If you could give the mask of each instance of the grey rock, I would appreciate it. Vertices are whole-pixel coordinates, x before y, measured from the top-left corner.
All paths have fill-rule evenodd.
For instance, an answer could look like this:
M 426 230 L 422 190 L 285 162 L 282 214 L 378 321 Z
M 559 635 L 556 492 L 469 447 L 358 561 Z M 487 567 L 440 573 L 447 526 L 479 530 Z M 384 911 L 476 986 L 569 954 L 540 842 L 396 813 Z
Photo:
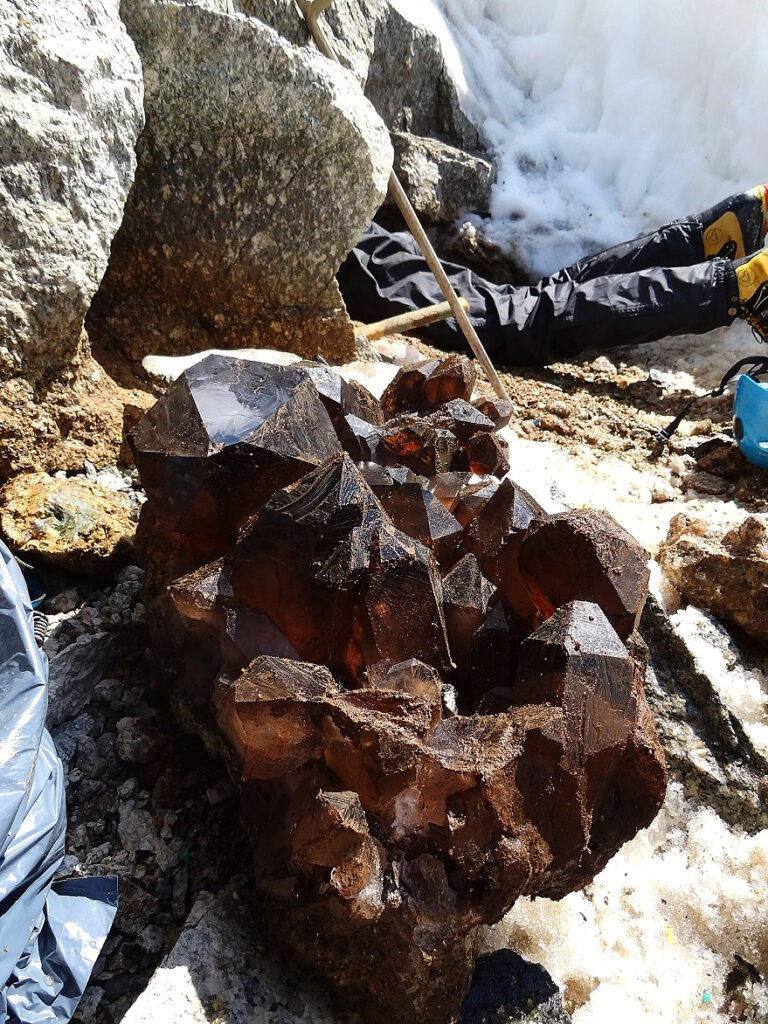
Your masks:
M 96 742 L 91 736 L 85 735 L 78 738 L 78 742 L 76 762 L 77 769 L 89 780 L 99 780 L 106 767 L 106 759 L 99 754 Z
M 741 712 L 728 694 L 716 662 L 718 646 L 733 659 L 734 669 L 743 661 L 734 643 L 710 619 L 711 633 L 718 638 L 705 660 L 691 643 L 689 631 L 671 618 L 652 596 L 646 603 L 641 620 L 641 631 L 650 648 L 651 658 L 646 683 L 646 698 L 656 718 L 658 733 L 673 777 L 682 782 L 687 797 L 712 808 L 728 823 L 752 832 L 768 827 L 768 813 L 765 754 L 750 736 L 749 723 L 740 719 Z
M 75 359 L 82 347 L 83 319 L 107 265 L 111 240 L 118 227 L 135 168 L 135 143 L 143 122 L 141 70 L 137 54 L 118 16 L 118 0 L 8 0 L 0 6 L 0 295 L 0 377 L 22 374 L 34 379 Z
M 74 610 L 78 605 L 80 601 L 80 597 L 77 588 L 73 587 L 64 590 L 53 596 L 46 598 L 45 605 L 45 611 L 49 614 L 65 614 Z
M 91 734 L 95 724 L 93 717 L 86 712 L 82 712 L 74 718 L 57 727 L 52 728 L 51 732 L 57 752 L 64 766 L 65 773 L 69 769 L 69 765 L 77 750 L 80 737 Z
M 136 763 L 147 764 L 154 760 L 162 750 L 163 739 L 152 725 L 136 717 L 124 717 L 117 722 L 117 736 L 115 747 L 118 756 L 121 760 Z
M 75 1013 L 74 1020 L 86 1022 L 92 1019 L 104 996 L 104 989 L 96 985 L 89 985 L 80 1002 Z
M 154 1024 L 158 1021 L 172 1021 L 176 1024 L 205 1024 L 212 1019 L 225 1020 L 230 1024 L 299 1024 L 311 1020 L 316 1024 L 333 1024 L 334 1020 L 323 993 L 311 987 L 305 978 L 294 977 L 265 951 L 262 940 L 249 919 L 250 913 L 231 888 L 218 894 L 201 893 L 194 904 L 176 945 L 155 973 L 147 988 L 124 1016 L 121 1024 Z
M 162 929 L 156 925 L 150 925 L 141 931 L 137 938 L 139 946 L 145 951 L 152 954 L 157 954 L 162 950 L 165 939 L 164 933 Z
M 440 41 L 435 34 L 409 15 L 406 4 L 382 0 L 335 0 L 320 21 L 343 63 L 354 73 L 363 86 L 365 93 L 390 129 L 424 135 L 437 135 L 462 148 L 474 151 L 480 147 L 479 131 L 461 109 L 457 86 L 446 65 Z M 293 0 L 231 0 L 241 12 L 264 21 L 294 43 L 303 44 L 308 41 L 308 32 L 296 10 Z
M 134 857 L 138 852 L 153 853 L 161 872 L 166 870 L 172 865 L 173 857 L 167 844 L 160 838 L 152 816 L 146 809 L 140 808 L 134 800 L 120 801 L 118 808 L 118 835 L 124 850 Z
M 490 162 L 441 141 L 396 131 L 392 136 L 395 149 L 395 169 L 417 213 L 430 221 L 454 221 L 462 212 L 469 211 L 482 214 L 489 210 L 491 188 L 494 178 L 494 167 Z
M 480 213 L 488 209 L 490 187 L 496 170 L 480 155 L 484 148 L 477 128 L 462 110 L 457 86 L 446 65 L 440 39 L 408 14 L 407 5 L 386 0 L 336 0 L 320 20 L 340 59 L 357 77 L 363 89 L 389 129 L 395 133 L 395 168 L 414 206 L 426 219 L 449 222 L 464 208 Z M 242 12 L 262 20 L 296 44 L 308 44 L 308 33 L 291 0 L 232 0 Z
M 151 926 L 151 922 L 158 909 L 158 901 L 156 897 L 127 878 L 121 881 L 118 911 L 115 921 L 115 930 L 121 934 L 131 937 L 142 936 L 145 930 Z
M 94 695 L 97 699 L 109 702 L 114 702 L 119 700 L 126 688 L 126 684 L 122 679 L 110 678 L 103 678 L 94 686 Z
M 335 272 L 384 197 L 393 155 L 388 133 L 352 75 L 308 47 L 296 48 L 259 20 L 213 10 L 150 0 L 123 0 L 121 11 L 141 55 L 144 70 L 147 125 L 138 145 L 138 169 L 122 226 L 114 241 L 109 268 L 89 319 L 89 329 L 138 360 L 152 350 L 178 354 L 208 347 L 283 347 L 314 356 L 319 350 L 330 358 L 351 357 L 355 339 L 335 281 Z
M 65 648 L 51 660 L 49 668 L 49 698 L 47 725 L 51 728 L 78 714 L 91 700 L 95 687 L 116 657 L 115 642 L 112 634 L 103 633 L 83 634 L 72 644 Z

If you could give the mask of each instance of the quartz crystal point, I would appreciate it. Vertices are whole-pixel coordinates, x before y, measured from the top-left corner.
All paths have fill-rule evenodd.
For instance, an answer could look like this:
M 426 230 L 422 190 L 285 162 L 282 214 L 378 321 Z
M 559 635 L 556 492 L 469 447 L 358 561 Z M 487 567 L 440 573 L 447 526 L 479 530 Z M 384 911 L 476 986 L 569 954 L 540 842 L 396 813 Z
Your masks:
M 485 574 L 497 587 L 505 605 L 534 628 L 543 617 L 533 600 L 521 575 L 518 563 L 522 543 L 534 519 L 545 519 L 545 512 L 528 493 L 506 478 L 470 523 L 465 532 L 465 547 L 477 556 Z
M 431 359 L 403 366 L 381 396 L 381 407 L 386 417 L 393 417 L 405 412 L 427 413 L 454 399 L 469 400 L 476 380 L 476 371 L 472 362 L 465 356 L 457 354 L 444 359 Z
M 479 432 L 493 433 L 495 429 L 494 423 L 474 406 L 462 399 L 452 399 L 424 419 L 433 426 L 449 430 L 457 439 L 462 446 L 475 434 Z
M 385 661 L 370 666 L 368 673 L 369 684 L 373 689 L 385 690 L 389 689 L 410 694 L 430 701 L 438 706 L 442 698 L 441 679 L 439 674 L 433 667 L 415 659 L 409 659 L 395 664 Z
M 581 847 L 594 870 L 599 870 L 607 860 L 606 852 L 634 834 L 637 816 L 650 820 L 663 797 L 665 778 L 662 755 L 650 723 L 651 715 L 643 695 L 643 673 L 597 604 L 576 600 L 562 607 L 521 645 L 513 696 L 515 705 L 548 704 L 562 709 L 564 732 L 559 769 L 573 779 L 583 840 L 577 840 L 577 830 L 562 830 L 570 814 L 557 793 L 552 804 L 556 809 L 546 823 L 540 815 L 535 822 L 553 852 L 573 859 Z M 550 872 L 551 895 L 559 896 L 571 890 L 578 869 L 572 860 Z M 532 784 L 529 803 L 543 799 L 542 779 Z
M 471 651 L 473 636 L 487 618 L 492 600 L 497 592 L 496 588 L 482 573 L 479 561 L 473 554 L 466 554 L 443 578 L 443 604 L 451 654 L 457 665 L 465 663 Z
M 369 463 L 360 465 L 360 471 L 396 527 L 432 549 L 439 563 L 452 559 L 460 541 L 462 533 L 461 525 L 427 487 L 427 479 L 400 467 L 388 469 Z
M 218 724 L 235 752 L 242 779 L 272 779 L 281 777 L 320 755 L 322 751 L 322 729 L 323 701 L 328 694 L 337 692 L 338 688 L 329 670 L 322 666 L 291 660 L 260 656 L 233 682 L 221 681 L 216 696 Z
M 441 583 L 434 558 L 425 546 L 395 528 L 360 473 L 347 456 L 341 453 L 287 489 L 277 491 L 244 530 L 231 559 L 232 585 L 239 598 L 251 611 L 267 614 L 304 660 L 320 662 L 357 680 L 366 666 L 385 659 L 396 661 L 415 656 L 441 668 L 450 664 L 443 617 Z
M 497 430 L 499 430 L 508 425 L 514 411 L 514 406 L 511 401 L 495 397 L 487 397 L 478 400 L 473 403 L 479 411 L 493 422 Z
M 478 479 L 469 472 L 451 472 L 438 474 L 429 479 L 428 486 L 432 492 L 463 527 L 467 526 L 492 497 L 500 485 L 499 480 L 488 475 Z
M 136 425 L 129 440 L 150 503 L 140 525 L 140 541 L 150 546 L 168 579 L 224 552 L 236 537 L 239 526 L 261 506 L 276 488 L 294 481 L 341 449 L 333 427 L 312 380 L 302 370 L 212 354 L 186 370 Z
M 335 427 L 340 418 L 350 414 L 374 424 L 383 424 L 384 418 L 379 401 L 363 385 L 356 381 L 348 381 L 330 366 L 323 363 L 306 361 L 294 365 L 295 369 L 300 369 L 310 377 Z
M 504 476 L 510 470 L 509 455 L 509 446 L 503 438 L 496 434 L 483 431 L 474 434 L 463 447 L 463 451 L 473 474 L 482 475 L 491 474 L 498 477 Z
M 641 545 L 606 512 L 593 510 L 577 510 L 559 514 L 537 524 L 521 542 L 518 566 L 538 608 L 545 617 L 564 604 L 573 600 L 588 600 L 599 604 L 622 639 L 628 638 L 637 624 L 646 597 L 649 578 L 648 555 Z
M 399 416 L 378 429 L 383 444 L 395 461 L 419 474 L 429 476 L 455 468 L 467 468 L 468 464 L 461 454 L 459 444 L 454 434 L 448 430 L 431 426 L 426 420 L 410 416 Z M 456 466 L 457 459 L 465 465 Z

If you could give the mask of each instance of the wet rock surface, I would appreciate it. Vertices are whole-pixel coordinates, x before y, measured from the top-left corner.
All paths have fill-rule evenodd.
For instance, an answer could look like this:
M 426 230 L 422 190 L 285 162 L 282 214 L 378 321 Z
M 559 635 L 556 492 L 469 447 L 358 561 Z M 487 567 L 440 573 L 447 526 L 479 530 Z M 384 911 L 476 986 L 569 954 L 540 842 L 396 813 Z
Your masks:
M 150 496 L 141 518 L 147 521 L 150 625 L 158 653 L 197 664 L 176 686 L 177 697 L 213 746 L 214 713 L 228 743 L 232 772 L 241 779 L 244 819 L 254 838 L 256 877 L 280 939 L 296 956 L 331 980 L 348 1005 L 382 1019 L 447 1019 L 457 1009 L 472 972 L 468 935 L 477 924 L 495 922 L 522 893 L 559 896 L 585 883 L 658 809 L 666 786 L 663 759 L 641 688 L 646 657 L 642 643 L 623 644 L 606 614 L 629 640 L 641 610 L 647 581 L 641 549 L 608 517 L 575 516 L 586 539 L 573 562 L 579 584 L 549 589 L 534 553 L 523 573 L 520 553 L 538 530 L 553 526 L 549 549 L 571 550 L 573 536 L 513 484 L 489 490 L 470 518 L 470 531 L 491 508 L 480 556 L 461 569 L 477 594 L 467 615 L 457 614 L 455 574 L 443 593 L 443 578 L 470 554 L 458 536 L 453 548 L 411 538 L 395 526 L 350 455 L 337 450 L 269 495 L 249 445 L 258 444 L 265 417 L 248 407 L 243 381 L 254 373 L 268 375 L 275 393 L 291 373 L 294 389 L 305 390 L 295 367 L 287 370 L 214 357 L 177 382 L 134 432 L 132 444 Z M 467 400 L 473 386 L 468 364 L 455 357 L 404 373 L 385 394 L 378 423 L 368 423 L 369 464 L 380 455 L 394 487 L 403 479 L 397 463 L 425 460 L 456 512 L 456 492 L 440 474 L 452 465 L 434 462 L 419 413 L 443 417 L 454 454 L 467 444 L 466 413 L 450 406 Z M 184 539 L 186 507 L 170 501 L 175 493 L 200 494 L 217 522 L 212 547 Z M 247 453 L 251 505 L 232 502 L 233 477 L 208 468 L 240 456 Z M 182 536 L 183 557 L 163 562 L 152 540 L 158 524 Z M 453 667 L 451 633 L 460 658 L 496 666 L 485 688 Z M 496 598 L 488 567 L 500 548 L 506 551 L 505 592 Z M 622 585 L 609 584 L 617 552 L 628 571 Z M 384 958 L 403 983 L 395 992 L 379 969 Z M 457 694 L 459 715 L 444 709 L 444 683 Z M 313 422 L 330 422 L 321 401 Z M 493 502 L 511 486 L 509 501 Z

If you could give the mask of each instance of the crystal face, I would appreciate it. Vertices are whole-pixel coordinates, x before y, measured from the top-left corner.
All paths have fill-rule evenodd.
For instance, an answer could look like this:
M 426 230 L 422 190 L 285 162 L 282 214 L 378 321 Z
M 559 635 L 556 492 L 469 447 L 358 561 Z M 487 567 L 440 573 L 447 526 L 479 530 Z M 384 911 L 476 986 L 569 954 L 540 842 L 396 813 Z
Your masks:
M 442 360 L 432 359 L 402 367 L 381 397 L 381 407 L 386 417 L 393 417 L 405 412 L 427 413 L 454 399 L 469 400 L 476 380 L 476 372 L 471 361 L 462 355 L 455 355 Z
M 208 739 L 219 729 L 253 834 L 255 875 L 277 937 L 300 961 L 325 974 L 347 1006 L 374 1023 L 418 1019 L 437 1024 L 454 1018 L 472 971 L 467 935 L 479 924 L 497 921 L 522 893 L 558 897 L 587 883 L 621 845 L 652 818 L 665 796 L 665 769 L 642 687 L 647 652 L 634 629 L 647 585 L 644 552 L 608 515 L 589 511 L 550 516 L 506 474 L 505 447 L 496 431 L 514 412 L 505 402 L 472 399 L 474 368 L 464 357 L 429 360 L 400 372 L 379 402 L 328 367 L 308 363 L 287 369 L 216 355 L 186 373 L 135 428 L 132 444 L 148 494 L 139 529 L 147 570 L 146 613 L 156 651 L 178 669 L 175 696 Z
M 227 550 L 243 522 L 265 502 L 276 488 L 290 483 L 340 450 L 339 440 L 312 380 L 301 370 L 213 354 L 186 370 L 137 424 L 130 437 L 132 452 L 150 503 L 147 515 L 142 517 L 137 540 L 151 575 L 166 581 Z

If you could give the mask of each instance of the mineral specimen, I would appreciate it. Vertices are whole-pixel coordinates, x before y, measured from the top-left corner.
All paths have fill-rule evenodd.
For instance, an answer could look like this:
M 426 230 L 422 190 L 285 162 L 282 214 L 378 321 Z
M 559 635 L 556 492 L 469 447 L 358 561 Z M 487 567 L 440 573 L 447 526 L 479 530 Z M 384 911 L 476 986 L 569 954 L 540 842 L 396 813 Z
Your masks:
M 642 687 L 646 652 L 635 630 L 647 583 L 645 554 L 606 514 L 584 511 L 549 517 L 520 486 L 489 474 L 503 472 L 503 449 L 493 428 L 512 411 L 497 403 L 470 406 L 474 370 L 462 356 L 430 361 L 400 373 L 379 404 L 344 384 L 331 368 L 308 365 L 285 370 L 218 356 L 187 372 L 137 427 L 132 442 L 148 494 L 140 528 L 150 565 L 147 609 L 155 644 L 180 667 L 175 693 L 199 728 L 223 733 L 233 774 L 241 780 L 243 816 L 254 837 L 255 877 L 276 936 L 303 964 L 326 974 L 347 1006 L 367 1021 L 444 1023 L 453 1019 L 471 977 L 471 929 L 500 919 L 520 894 L 558 897 L 587 883 L 625 841 L 653 818 L 665 794 L 665 768 Z

